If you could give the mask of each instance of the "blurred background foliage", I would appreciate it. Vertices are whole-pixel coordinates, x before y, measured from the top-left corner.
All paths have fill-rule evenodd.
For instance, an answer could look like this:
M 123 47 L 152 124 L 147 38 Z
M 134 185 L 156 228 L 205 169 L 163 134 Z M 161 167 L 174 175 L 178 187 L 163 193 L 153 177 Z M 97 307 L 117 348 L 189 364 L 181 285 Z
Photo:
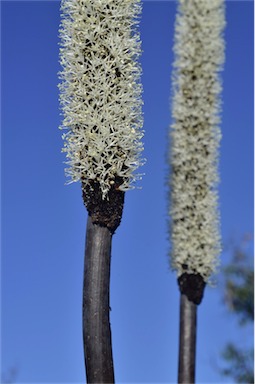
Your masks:
M 254 322 L 254 259 L 249 250 L 249 246 L 253 240 L 252 236 L 248 234 L 244 236 L 240 244 L 232 244 L 231 259 L 229 263 L 223 267 L 223 282 L 224 302 L 227 308 L 237 319 L 239 327 L 246 327 L 253 326 Z M 241 347 L 229 341 L 221 353 L 221 357 L 224 363 L 224 367 L 220 369 L 222 375 L 232 378 L 237 383 L 254 383 L 254 348 L 247 348 Z M 253 341 L 253 333 L 251 329 L 250 340 Z

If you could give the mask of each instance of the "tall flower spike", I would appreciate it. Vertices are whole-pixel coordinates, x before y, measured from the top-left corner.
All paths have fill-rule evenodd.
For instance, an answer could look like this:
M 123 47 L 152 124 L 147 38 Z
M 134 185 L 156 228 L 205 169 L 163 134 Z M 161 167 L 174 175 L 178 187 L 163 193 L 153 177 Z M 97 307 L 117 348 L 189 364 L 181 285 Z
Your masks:
M 141 71 L 138 61 L 141 51 L 139 34 L 136 27 L 141 9 L 140 0 L 62 0 L 61 10 L 62 14 L 60 33 L 61 41 L 60 60 L 63 70 L 59 75 L 63 82 L 59 85 L 60 91 L 60 102 L 62 106 L 64 117 L 62 128 L 68 131 L 62 135 L 65 141 L 63 150 L 66 154 L 68 167 L 66 171 L 70 182 L 82 181 L 83 192 L 99 184 L 103 201 L 107 196 L 109 190 L 115 187 L 121 191 L 125 191 L 134 187 L 134 182 L 141 177 L 134 172 L 143 162 L 141 155 L 143 148 L 141 141 L 143 135 L 142 126 L 143 122 L 141 108 L 142 104 L 140 79 Z
M 66 171 L 71 182 L 81 180 L 84 203 L 88 211 L 85 253 L 82 314 L 83 318 L 83 341 L 87 383 L 114 383 L 114 369 L 112 349 L 110 318 L 110 269 L 112 236 L 121 222 L 125 191 L 132 188 L 139 175 L 133 173 L 142 162 L 140 155 L 143 148 L 141 141 L 142 135 L 141 90 L 140 77 L 141 71 L 138 59 L 141 52 L 139 34 L 136 27 L 141 9 L 140 0 L 62 0 L 61 5 L 62 14 L 60 32 L 61 41 L 60 60 L 63 70 L 60 75 L 62 82 L 60 86 L 60 100 L 64 115 L 62 128 L 68 130 L 63 136 L 65 141 L 64 149 L 69 167 Z
M 207 282 L 217 265 L 220 248 L 219 222 L 217 185 L 218 181 L 218 149 L 221 136 L 219 126 L 220 98 L 221 86 L 219 76 L 224 60 L 224 44 L 222 33 L 225 24 L 223 0 L 179 0 L 178 10 L 175 27 L 175 39 L 174 50 L 175 56 L 173 76 L 173 100 L 172 113 L 174 121 L 171 127 L 171 140 L 170 159 L 171 167 L 170 208 L 172 245 L 171 256 L 172 267 L 177 271 L 178 277 L 190 275 L 200 276 L 203 282 Z

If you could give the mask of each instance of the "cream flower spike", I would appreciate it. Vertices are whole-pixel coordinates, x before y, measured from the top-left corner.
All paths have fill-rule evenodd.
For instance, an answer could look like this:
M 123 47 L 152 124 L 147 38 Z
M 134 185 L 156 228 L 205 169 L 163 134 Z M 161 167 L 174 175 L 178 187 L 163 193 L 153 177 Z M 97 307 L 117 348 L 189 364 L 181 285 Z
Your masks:
M 170 208 L 172 245 L 171 256 L 172 267 L 176 270 L 179 277 L 185 273 L 200 275 L 206 283 L 218 264 L 218 256 L 221 250 L 219 228 L 218 195 L 216 188 L 218 183 L 218 151 L 221 135 L 219 127 L 220 99 L 221 85 L 219 76 L 224 60 L 224 42 L 222 36 L 223 29 L 225 24 L 223 0 L 180 0 L 175 27 L 175 41 L 174 48 L 175 58 L 173 76 L 173 98 L 172 113 L 174 121 L 171 127 L 171 135 L 170 161 L 171 167 Z
M 60 63 L 63 69 L 60 75 L 62 81 L 60 85 L 60 100 L 64 117 L 61 128 L 68 131 L 62 135 L 65 141 L 63 150 L 66 154 L 68 167 L 65 172 L 69 178 L 69 182 L 81 181 L 83 190 L 85 190 L 95 183 L 99 184 L 102 195 L 102 200 L 106 198 L 110 188 L 115 187 L 122 191 L 134 188 L 134 182 L 141 177 L 135 172 L 138 167 L 144 163 L 140 156 L 143 148 L 141 141 L 143 134 L 142 102 L 141 95 L 142 89 L 140 81 L 141 69 L 138 60 L 141 53 L 140 37 L 136 27 L 141 10 L 140 0 L 62 0 L 61 7 L 62 16 L 60 31 L 61 42 L 60 57 Z

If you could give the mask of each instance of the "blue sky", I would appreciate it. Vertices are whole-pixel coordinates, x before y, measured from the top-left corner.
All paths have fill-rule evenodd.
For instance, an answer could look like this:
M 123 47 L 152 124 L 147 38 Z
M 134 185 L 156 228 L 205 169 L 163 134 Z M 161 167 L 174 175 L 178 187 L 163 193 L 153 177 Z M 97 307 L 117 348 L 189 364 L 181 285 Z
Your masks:
M 1 49 L 2 129 L 1 133 L 2 155 L 2 242 L 1 273 L 2 373 L 14 366 L 18 369 L 16 383 L 76 383 L 85 381 L 83 359 L 81 312 L 84 244 L 87 214 L 82 202 L 80 184 L 65 186 L 61 133 L 58 129 L 61 119 L 58 101 L 58 53 L 59 1 L 2 1 L 1 6 Z M 168 127 L 171 123 L 170 100 L 173 29 L 176 2 L 172 1 L 144 1 L 141 25 L 144 102 L 145 156 L 148 162 L 143 168 L 142 190 L 127 192 L 122 222 L 113 238 L 111 285 L 111 319 L 116 382 L 175 383 L 177 375 L 179 296 L 175 274 L 170 271 L 168 264 L 167 192 L 165 184 L 167 173 L 166 159 Z M 225 32 L 226 42 L 226 61 L 223 79 L 222 141 L 220 167 L 220 195 L 221 227 L 223 244 L 227 244 L 230 238 L 241 239 L 244 234 L 253 232 L 253 1 L 226 1 L 227 28 Z M 248 345 L 253 340 L 251 329 L 240 331 L 234 318 L 227 312 L 222 303 L 222 288 L 220 284 L 215 288 L 206 288 L 204 299 L 198 310 L 197 371 L 197 383 L 231 383 L 230 379 L 222 378 L 216 370 L 220 352 L 226 341 L 235 341 L 240 345 Z M 223 265 L 229 260 L 230 254 L 223 251 L 222 258 Z

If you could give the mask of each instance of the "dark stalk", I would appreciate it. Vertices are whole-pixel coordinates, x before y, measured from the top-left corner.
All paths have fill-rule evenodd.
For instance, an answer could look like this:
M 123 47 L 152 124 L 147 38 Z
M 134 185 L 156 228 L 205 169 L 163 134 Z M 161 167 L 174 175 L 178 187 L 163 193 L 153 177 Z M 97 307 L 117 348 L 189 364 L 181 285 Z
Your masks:
M 91 217 L 88 216 L 86 236 L 85 259 L 83 294 L 83 336 L 87 383 L 114 383 L 114 374 L 112 350 L 112 343 L 110 321 L 109 310 L 110 312 L 109 297 L 110 275 L 112 232 L 105 226 L 101 226 L 97 224 L 93 224 Z
M 205 283 L 202 276 L 199 274 L 193 274 L 183 273 L 178 279 L 179 288 L 181 293 L 180 300 L 180 319 L 179 342 L 179 356 L 178 379 L 178 383 L 193 384 L 195 383 L 195 374 L 196 352 L 196 340 L 197 318 L 197 306 L 201 303 L 203 296 L 205 287 Z
M 196 349 L 196 336 L 197 314 L 197 305 L 193 302 L 189 300 L 185 294 L 181 294 L 180 299 L 180 319 L 179 342 L 179 356 L 178 379 L 178 383 L 192 384 L 195 383 L 195 371 Z
M 89 214 L 87 224 L 85 254 L 83 296 L 83 338 L 87 383 L 114 383 L 114 369 L 112 351 L 112 343 L 109 311 L 110 311 L 109 299 L 110 293 L 110 277 L 111 249 L 112 237 L 119 225 L 121 221 L 124 203 L 124 192 L 119 190 L 119 187 L 122 183 L 122 178 L 115 177 L 115 182 L 108 192 L 107 198 L 103 199 L 99 183 L 92 182 L 89 186 L 83 188 L 83 200 Z

